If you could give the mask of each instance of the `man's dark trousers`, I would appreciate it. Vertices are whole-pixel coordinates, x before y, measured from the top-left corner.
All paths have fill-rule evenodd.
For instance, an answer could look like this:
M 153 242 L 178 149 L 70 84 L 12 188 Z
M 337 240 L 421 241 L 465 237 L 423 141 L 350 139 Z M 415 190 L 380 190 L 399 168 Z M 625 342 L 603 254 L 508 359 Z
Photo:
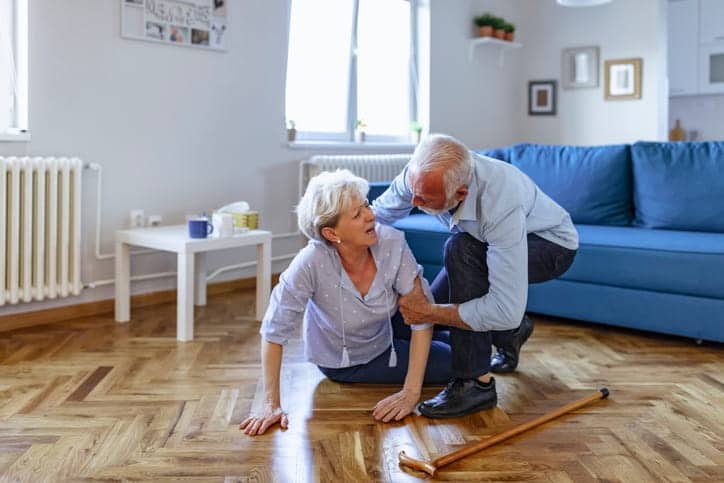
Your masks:
M 436 304 L 460 304 L 487 294 L 489 290 L 487 259 L 487 244 L 466 233 L 460 232 L 454 234 L 446 241 L 444 249 L 444 266 L 433 282 L 431 288 Z M 490 372 L 491 345 L 504 346 L 516 330 L 477 332 L 450 327 L 450 340 L 452 351 L 453 374 L 458 378 L 471 379 Z M 544 239 L 534 234 L 527 234 L 528 254 L 528 275 L 529 283 L 538 283 L 557 278 L 568 270 L 574 259 L 576 252 Z

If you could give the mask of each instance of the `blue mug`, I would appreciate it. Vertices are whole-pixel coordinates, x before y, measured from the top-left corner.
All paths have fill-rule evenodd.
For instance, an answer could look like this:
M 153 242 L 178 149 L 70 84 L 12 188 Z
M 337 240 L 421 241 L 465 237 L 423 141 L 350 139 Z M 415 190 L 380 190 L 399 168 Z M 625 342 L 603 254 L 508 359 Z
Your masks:
M 196 219 L 192 219 L 188 221 L 189 237 L 197 239 L 203 239 L 208 237 L 213 231 L 213 225 L 205 218 L 200 218 Z

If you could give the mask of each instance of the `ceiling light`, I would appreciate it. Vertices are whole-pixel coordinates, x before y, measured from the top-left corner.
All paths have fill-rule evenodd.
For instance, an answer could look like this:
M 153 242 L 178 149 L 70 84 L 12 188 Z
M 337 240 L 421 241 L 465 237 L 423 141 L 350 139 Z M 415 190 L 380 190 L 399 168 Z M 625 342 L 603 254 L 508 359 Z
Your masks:
M 572 7 L 586 7 L 600 5 L 610 2 L 612 0 L 557 0 L 557 3 L 563 6 Z

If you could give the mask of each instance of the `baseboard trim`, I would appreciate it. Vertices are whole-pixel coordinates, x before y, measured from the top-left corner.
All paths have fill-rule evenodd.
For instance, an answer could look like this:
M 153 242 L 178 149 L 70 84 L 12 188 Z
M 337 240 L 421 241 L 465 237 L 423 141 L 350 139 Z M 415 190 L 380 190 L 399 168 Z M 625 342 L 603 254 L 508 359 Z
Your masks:
M 60 322 L 78 318 L 108 314 L 114 312 L 114 299 L 103 300 L 42 310 L 0 316 L 0 333 L 30 327 Z M 131 299 L 131 305 L 132 309 L 172 302 L 176 301 L 176 289 L 133 295 Z M 245 278 L 215 283 L 207 285 L 207 295 L 211 296 L 235 291 L 252 289 L 256 287 L 256 277 Z M 277 283 L 279 274 L 272 274 L 272 286 Z

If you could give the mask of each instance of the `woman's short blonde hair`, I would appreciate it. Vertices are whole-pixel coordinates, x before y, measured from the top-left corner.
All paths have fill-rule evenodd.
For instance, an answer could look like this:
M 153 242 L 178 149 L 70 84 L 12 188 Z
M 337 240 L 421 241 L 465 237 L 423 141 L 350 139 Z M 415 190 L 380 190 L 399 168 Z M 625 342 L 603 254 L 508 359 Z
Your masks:
M 298 225 L 301 232 L 310 239 L 325 241 L 320 231 L 326 227 L 335 227 L 342 212 L 350 208 L 353 201 L 366 199 L 370 186 L 366 180 L 355 175 L 348 170 L 338 170 L 333 172 L 323 172 L 312 178 L 309 183 L 304 194 L 296 208 Z

